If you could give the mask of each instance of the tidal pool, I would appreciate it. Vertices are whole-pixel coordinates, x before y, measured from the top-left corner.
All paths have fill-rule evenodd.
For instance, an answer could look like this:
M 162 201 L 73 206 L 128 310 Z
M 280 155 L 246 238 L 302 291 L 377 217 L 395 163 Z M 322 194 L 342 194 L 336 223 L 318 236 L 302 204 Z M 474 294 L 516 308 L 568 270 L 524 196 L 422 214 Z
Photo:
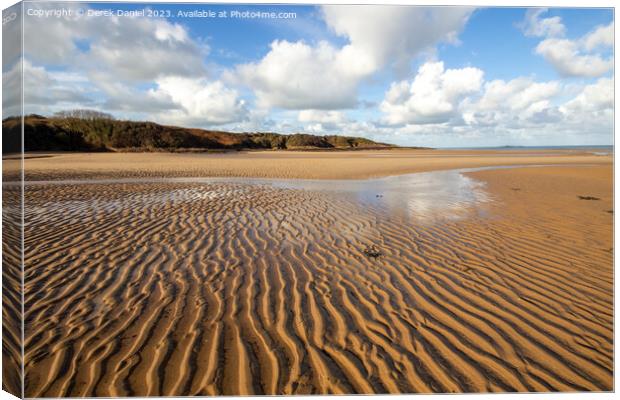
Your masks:
M 47 204 L 42 208 L 27 208 L 27 212 L 38 214 L 45 213 L 45 209 L 65 207 L 72 210 L 90 211 L 97 209 L 104 212 L 121 209 L 129 203 L 142 203 L 146 206 L 168 202 L 203 200 L 226 201 L 227 197 L 249 186 L 261 185 L 280 189 L 313 191 L 346 197 L 351 200 L 393 214 L 403 215 L 418 220 L 425 220 L 439 218 L 449 219 L 462 218 L 481 211 L 480 206 L 492 200 L 490 195 L 485 191 L 485 183 L 469 177 L 465 173 L 489 169 L 513 168 L 515 167 L 488 167 L 424 172 L 368 179 L 348 180 L 317 180 L 215 177 L 203 178 L 133 178 L 90 180 L 26 181 L 26 188 L 44 185 L 114 185 L 182 183 L 198 185 L 190 188 L 175 188 L 168 191 L 152 192 L 141 194 L 139 190 L 135 193 L 120 200 L 110 200 L 100 199 L 96 201 L 72 200 L 69 205 L 67 201 Z M 219 194 L 217 185 L 211 188 L 209 184 L 230 184 L 237 188 L 232 192 L 228 189 Z

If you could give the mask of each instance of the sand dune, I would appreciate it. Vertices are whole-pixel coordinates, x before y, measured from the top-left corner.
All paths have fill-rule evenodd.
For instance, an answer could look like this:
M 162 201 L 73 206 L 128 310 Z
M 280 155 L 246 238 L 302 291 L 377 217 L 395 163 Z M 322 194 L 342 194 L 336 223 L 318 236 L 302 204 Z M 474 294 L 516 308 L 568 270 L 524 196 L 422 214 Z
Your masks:
M 613 299 L 611 166 L 558 167 L 479 171 L 469 175 L 483 182 L 492 201 L 477 206 L 463 218 L 448 218 L 440 214 L 424 222 L 344 194 L 238 183 L 132 183 L 31 185 L 26 189 L 26 397 L 257 394 L 445 392 L 612 390 L 613 374 Z M 368 248 L 379 249 L 378 257 L 369 256 Z M 579 195 L 596 197 L 601 200 L 579 200 Z

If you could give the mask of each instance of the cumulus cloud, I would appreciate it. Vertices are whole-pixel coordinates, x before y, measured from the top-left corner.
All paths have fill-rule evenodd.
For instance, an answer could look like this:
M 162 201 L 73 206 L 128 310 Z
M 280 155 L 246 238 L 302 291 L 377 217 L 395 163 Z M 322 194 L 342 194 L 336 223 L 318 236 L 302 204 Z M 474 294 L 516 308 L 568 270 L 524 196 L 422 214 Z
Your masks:
M 399 68 L 407 68 L 412 57 L 442 41 L 456 43 L 458 34 L 467 21 L 473 9 L 469 8 L 450 7 L 440 8 L 433 7 L 375 6 L 367 6 L 325 5 L 322 10 L 326 24 L 337 34 L 348 39 L 350 43 L 342 48 L 343 53 L 349 53 L 349 61 L 357 65 L 360 71 L 373 71 L 390 64 Z
M 457 115 L 459 102 L 467 95 L 478 91 L 483 81 L 483 71 L 477 68 L 468 67 L 460 69 L 445 69 L 443 62 L 429 62 L 420 67 L 417 74 L 412 81 L 403 81 L 392 84 L 380 106 L 381 111 L 386 114 L 385 121 L 390 124 L 421 124 L 446 122 Z
M 24 103 L 27 105 L 36 105 L 41 106 L 69 104 L 76 105 L 91 102 L 88 97 L 83 94 L 87 90 L 81 86 L 85 81 L 76 76 L 73 77 L 61 74 L 50 73 L 41 67 L 34 66 L 27 60 L 23 60 L 23 67 L 24 89 Z M 25 113 L 31 112 L 26 108 Z
M 221 80 L 211 80 L 204 78 L 198 78 L 174 76 L 165 76 L 154 80 L 151 87 L 145 90 L 129 86 L 121 82 L 107 82 L 100 85 L 107 98 L 103 108 L 113 111 L 115 110 L 136 115 L 150 115 L 158 121 L 193 126 L 207 126 L 224 124 L 241 121 L 247 116 L 248 111 L 245 103 L 241 98 L 237 90 L 227 87 Z
M 172 24 L 166 20 L 156 19 L 122 17 L 124 18 L 112 18 L 106 25 L 106 30 L 99 32 L 88 32 L 89 50 L 80 53 L 80 62 L 86 65 L 89 69 L 107 73 L 112 77 L 129 81 L 150 81 L 160 77 L 174 75 L 174 76 L 197 77 L 206 73 L 202 58 L 206 53 L 206 49 L 189 39 L 185 28 L 177 24 Z
M 410 71 L 412 62 L 424 54 L 431 54 L 441 42 L 458 46 L 458 36 L 473 10 L 467 8 L 324 6 L 318 14 L 331 33 L 320 37 L 338 36 L 337 41 L 273 40 L 264 56 L 221 73 L 225 67 L 208 65 L 209 47 L 193 37 L 185 26 L 162 19 L 117 17 L 72 19 L 54 18 L 27 18 L 25 65 L 29 112 L 52 112 L 62 108 L 90 107 L 118 113 L 124 118 L 145 118 L 164 123 L 245 131 L 309 132 L 363 136 L 386 142 L 412 144 L 412 136 L 420 144 L 432 145 L 432 138 L 446 135 L 465 141 L 499 140 L 504 145 L 511 138 L 527 139 L 536 133 L 579 136 L 594 132 L 604 138 L 613 131 L 613 81 L 607 75 L 613 66 L 613 24 L 597 27 L 580 38 L 568 38 L 566 28 L 559 17 L 546 17 L 546 9 L 529 9 L 521 27 L 526 36 L 539 38 L 535 52 L 547 60 L 564 76 L 596 77 L 601 79 L 575 80 L 570 86 L 561 81 L 538 81 L 531 77 L 485 81 L 482 69 L 471 67 L 447 69 L 442 62 L 426 62 L 416 71 Z M 13 64 L 4 63 L 3 80 L 6 86 L 3 106 L 20 95 L 18 81 L 9 75 L 18 73 Z M 377 85 L 394 72 L 394 82 L 381 88 L 384 98 L 376 97 Z M 252 94 L 256 97 L 254 104 L 247 104 L 244 98 Z M 39 2 L 31 7 L 49 7 Z
M 9 69 L 3 70 L 2 79 L 2 99 L 3 117 L 5 118 L 11 116 L 21 115 L 23 111 L 21 106 L 22 102 L 22 65 L 20 59 L 12 64 L 14 65 Z
M 582 40 L 575 41 L 566 39 L 549 38 L 540 42 L 536 48 L 536 52 L 541 55 L 563 76 L 586 77 L 598 77 L 610 71 L 613 67 L 613 60 L 611 56 L 605 58 L 599 54 L 595 54 L 587 53 L 589 45 L 591 47 L 593 42 L 604 43 L 596 39 L 591 39 L 589 43 Z
M 535 48 L 536 53 L 542 56 L 563 76 L 576 77 L 598 77 L 603 75 L 613 68 L 613 59 L 611 55 L 605 55 L 600 52 L 613 48 L 613 22 L 606 26 L 600 26 L 580 38 L 573 40 L 565 38 L 566 29 L 562 22 L 560 17 L 541 18 L 542 14 L 546 13 L 548 9 L 531 9 L 526 12 L 525 18 L 521 25 L 526 35 L 530 36 L 545 37 Z
M 298 121 L 303 122 L 309 122 L 330 123 L 335 124 L 345 122 L 346 118 L 344 113 L 340 111 L 335 111 L 315 110 L 309 109 L 311 110 L 303 110 L 298 113 Z
M 158 19 L 135 17 L 93 17 L 75 15 L 59 18 L 41 18 L 30 16 L 24 19 L 24 51 L 27 57 L 35 63 L 59 66 L 71 66 L 77 64 L 89 70 L 99 71 L 99 76 L 105 74 L 116 80 L 147 81 L 164 75 L 197 76 L 204 73 L 203 57 L 207 51 L 206 47 L 190 39 L 185 28 L 178 24 L 174 24 L 164 19 Z M 56 4 L 33 3 L 28 7 L 43 10 L 59 6 Z M 77 4 L 66 4 L 66 8 L 78 10 Z
M 592 51 L 598 48 L 612 48 L 614 43 L 614 27 L 613 22 L 606 26 L 600 26 L 595 29 L 584 36 L 582 40 L 582 44 L 584 49 L 588 51 Z
M 412 79 L 396 82 L 386 92 L 380 108 L 384 118 L 370 119 L 349 118 L 345 112 L 334 110 L 302 110 L 297 113 L 297 124 L 291 122 L 291 112 L 287 111 L 271 126 L 279 132 L 294 132 L 303 131 L 321 134 L 337 134 L 361 136 L 388 143 L 429 145 L 444 144 L 447 136 L 452 145 L 503 145 L 512 143 L 539 144 L 542 137 L 549 145 L 566 140 L 576 144 L 604 142 L 613 130 L 613 87 L 611 78 L 602 78 L 593 84 L 584 85 L 563 83 L 559 81 L 538 81 L 531 77 L 519 77 L 509 80 L 494 79 L 484 82 L 482 70 L 472 67 L 447 70 L 441 62 L 428 62 L 421 66 Z
M 66 74 L 59 72 L 48 72 L 43 67 L 35 66 L 29 60 L 23 59 L 13 64 L 12 68 L 3 73 L 3 113 L 8 116 L 21 114 L 22 90 L 21 84 L 23 75 L 24 114 L 56 111 L 64 107 L 71 108 L 93 103 L 87 83 L 87 78 L 78 74 Z
M 462 104 L 463 120 L 470 125 L 477 125 L 494 126 L 503 124 L 513 126 L 522 126 L 535 121 L 540 123 L 557 117 L 557 110 L 552 104 L 552 99 L 559 95 L 562 90 L 558 81 L 542 82 L 537 82 L 527 77 L 520 77 L 509 81 L 497 80 L 485 82 L 481 96 L 466 99 Z
M 195 125 L 216 125 L 229 123 L 242 120 L 247 112 L 245 102 L 239 99 L 239 95 L 236 90 L 228 88 L 220 81 L 211 81 L 204 79 L 198 80 L 180 77 L 167 77 L 157 80 L 157 88 L 149 91 L 154 98 L 170 98 L 174 104 L 179 105 L 178 109 L 161 116 L 160 119 Z
M 560 81 L 537 81 L 530 77 L 520 77 L 510 80 L 497 80 L 483 81 L 483 72 L 476 68 L 445 70 L 441 62 L 424 64 L 412 80 L 393 83 L 385 95 L 381 107 L 386 125 L 374 124 L 370 130 L 373 137 L 384 137 L 391 132 L 393 141 L 422 143 L 426 140 L 434 140 L 448 134 L 454 143 L 474 143 L 490 145 L 499 145 L 518 141 L 522 143 L 536 143 L 538 135 L 543 135 L 551 143 L 569 137 L 572 142 L 578 144 L 586 143 L 593 139 L 606 141 L 613 130 L 613 78 L 602 78 L 591 84 L 564 84 Z
M 266 108 L 275 106 L 290 109 L 325 109 L 353 107 L 356 103 L 357 84 L 362 75 L 353 71 L 353 65 L 344 61 L 342 53 L 326 42 L 321 42 L 315 46 L 311 46 L 303 42 L 274 41 L 270 46 L 271 50 L 263 59 L 256 63 L 245 64 L 238 67 L 237 72 L 242 81 L 254 89 L 259 107 Z
M 90 29 L 85 19 L 76 17 L 55 18 L 27 16 L 24 19 L 24 46 L 23 50 L 27 57 L 36 63 L 42 64 L 61 65 L 71 64 L 78 50 L 77 41 L 86 38 L 88 30 L 101 32 L 104 27 L 97 19 L 93 19 Z M 28 7 L 39 11 L 45 11 L 60 5 L 56 4 L 32 3 Z M 75 4 L 67 3 L 61 5 L 76 12 L 78 8 Z
M 453 146 L 494 146 L 510 144 L 529 144 L 533 145 L 566 143 L 577 144 L 594 144 L 607 142 L 613 130 L 613 79 L 603 78 L 591 84 L 567 84 L 560 81 L 537 81 L 531 77 L 518 77 L 511 80 L 493 80 L 482 82 L 477 90 L 468 91 L 457 104 L 450 116 L 422 123 L 416 121 L 396 124 L 387 124 L 385 119 L 360 119 L 352 118 L 342 111 L 316 110 L 303 110 L 297 113 L 297 124 L 291 111 L 270 112 L 260 117 L 271 116 L 267 126 L 276 131 L 287 133 L 303 131 L 319 134 L 337 134 L 367 137 L 378 141 L 406 145 L 436 146 L 449 144 Z M 404 96 L 399 99 L 403 101 L 410 97 L 411 81 L 403 81 Z M 266 126 L 267 120 L 255 120 L 254 131 Z
M 543 14 L 549 10 L 545 8 L 531 8 L 526 11 L 524 21 L 520 24 L 526 36 L 545 37 L 561 37 L 565 35 L 566 30 L 559 16 L 545 18 L 541 18 L 542 13 Z
M 563 105 L 560 109 L 562 113 L 568 116 L 574 116 L 578 114 L 582 117 L 587 117 L 587 114 L 594 116 L 602 114 L 609 114 L 613 115 L 614 98 L 613 85 L 613 80 L 610 78 L 600 78 L 595 83 L 585 86 L 577 96 Z
M 484 86 L 484 93 L 480 99 L 476 104 L 478 109 L 483 110 L 495 110 L 501 108 L 506 108 L 515 111 L 523 111 L 530 107 L 531 105 L 550 98 L 558 94 L 560 85 L 557 81 L 543 82 L 536 82 L 532 79 L 527 77 L 520 77 L 509 81 L 497 80 L 486 82 Z
M 468 8 L 439 8 L 384 6 L 380 8 L 368 6 L 323 6 L 322 11 L 326 25 L 337 34 L 348 40 L 346 45 L 337 47 L 324 41 L 312 45 L 302 41 L 292 42 L 282 40 L 273 42 L 268 53 L 260 61 L 239 66 L 237 70 L 237 78 L 255 90 L 260 107 L 279 107 L 287 109 L 339 109 L 352 107 L 357 104 L 357 89 L 360 82 L 387 66 L 399 69 L 407 68 L 413 57 L 442 41 L 455 43 L 458 32 L 462 29 L 472 10 Z
M 96 91 L 98 106 L 110 111 L 118 111 L 126 116 L 181 123 L 195 126 L 217 125 L 243 120 L 247 112 L 246 107 L 236 90 L 226 87 L 222 81 L 216 78 L 209 78 L 204 60 L 208 53 L 208 46 L 191 38 L 185 26 L 163 19 L 134 17 L 87 17 L 38 18 L 31 16 L 26 19 L 24 46 L 30 72 L 25 75 L 30 80 L 37 80 L 37 89 L 29 91 L 30 96 L 25 102 L 33 107 L 46 103 L 52 108 L 69 105 L 69 100 L 78 100 L 80 106 L 94 100 L 65 90 L 71 87 L 90 87 L 91 91 Z M 57 77 L 66 80 L 78 72 L 85 80 L 79 84 L 51 80 L 52 69 Z M 52 5 L 34 4 L 30 8 L 48 9 Z M 66 4 L 67 8 L 77 9 L 76 4 Z
M 114 112 L 119 111 L 132 114 L 150 114 L 181 109 L 180 105 L 174 102 L 170 95 L 162 91 L 151 88 L 145 91 L 123 83 L 117 82 L 107 82 L 100 85 L 106 95 L 106 99 L 103 105 L 104 109 Z
M 315 133 L 340 133 L 350 122 L 343 111 L 325 110 L 301 110 L 298 114 L 298 121 L 305 124 L 302 130 Z

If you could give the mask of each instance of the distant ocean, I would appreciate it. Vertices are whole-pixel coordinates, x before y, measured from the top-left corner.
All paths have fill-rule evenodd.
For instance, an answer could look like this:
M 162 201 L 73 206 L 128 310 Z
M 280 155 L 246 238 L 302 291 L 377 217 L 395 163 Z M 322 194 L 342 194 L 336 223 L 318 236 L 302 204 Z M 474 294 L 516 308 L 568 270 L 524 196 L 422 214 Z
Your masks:
M 612 154 L 615 146 L 611 145 L 578 145 L 576 146 L 507 146 L 485 147 L 461 147 L 441 148 L 447 150 L 562 150 L 585 151 L 591 151 L 597 153 Z

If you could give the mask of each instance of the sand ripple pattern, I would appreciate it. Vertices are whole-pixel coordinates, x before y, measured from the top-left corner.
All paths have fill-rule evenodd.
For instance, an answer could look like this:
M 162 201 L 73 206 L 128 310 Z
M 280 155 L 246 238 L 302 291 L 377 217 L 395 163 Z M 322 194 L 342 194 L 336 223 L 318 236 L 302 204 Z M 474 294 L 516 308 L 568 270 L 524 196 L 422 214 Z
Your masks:
M 204 184 L 152 184 L 60 185 L 27 188 L 25 343 L 26 397 L 280 394 L 608 390 L 612 388 L 612 254 L 599 248 L 575 246 L 578 237 L 556 237 L 547 224 L 518 226 L 504 218 L 481 217 L 419 226 L 377 207 L 365 206 L 343 197 L 309 191 L 224 183 Z M 372 244 L 381 249 L 382 256 L 370 259 L 363 251 Z
M 22 395 L 21 375 L 22 355 L 21 341 L 22 327 L 22 300 L 21 295 L 22 265 L 21 253 L 22 233 L 21 218 L 22 188 L 18 183 L 13 185 L 7 185 L 2 187 L 2 330 L 2 374 L 2 389 L 18 397 Z M 7 177 L 3 176 L 5 183 Z

